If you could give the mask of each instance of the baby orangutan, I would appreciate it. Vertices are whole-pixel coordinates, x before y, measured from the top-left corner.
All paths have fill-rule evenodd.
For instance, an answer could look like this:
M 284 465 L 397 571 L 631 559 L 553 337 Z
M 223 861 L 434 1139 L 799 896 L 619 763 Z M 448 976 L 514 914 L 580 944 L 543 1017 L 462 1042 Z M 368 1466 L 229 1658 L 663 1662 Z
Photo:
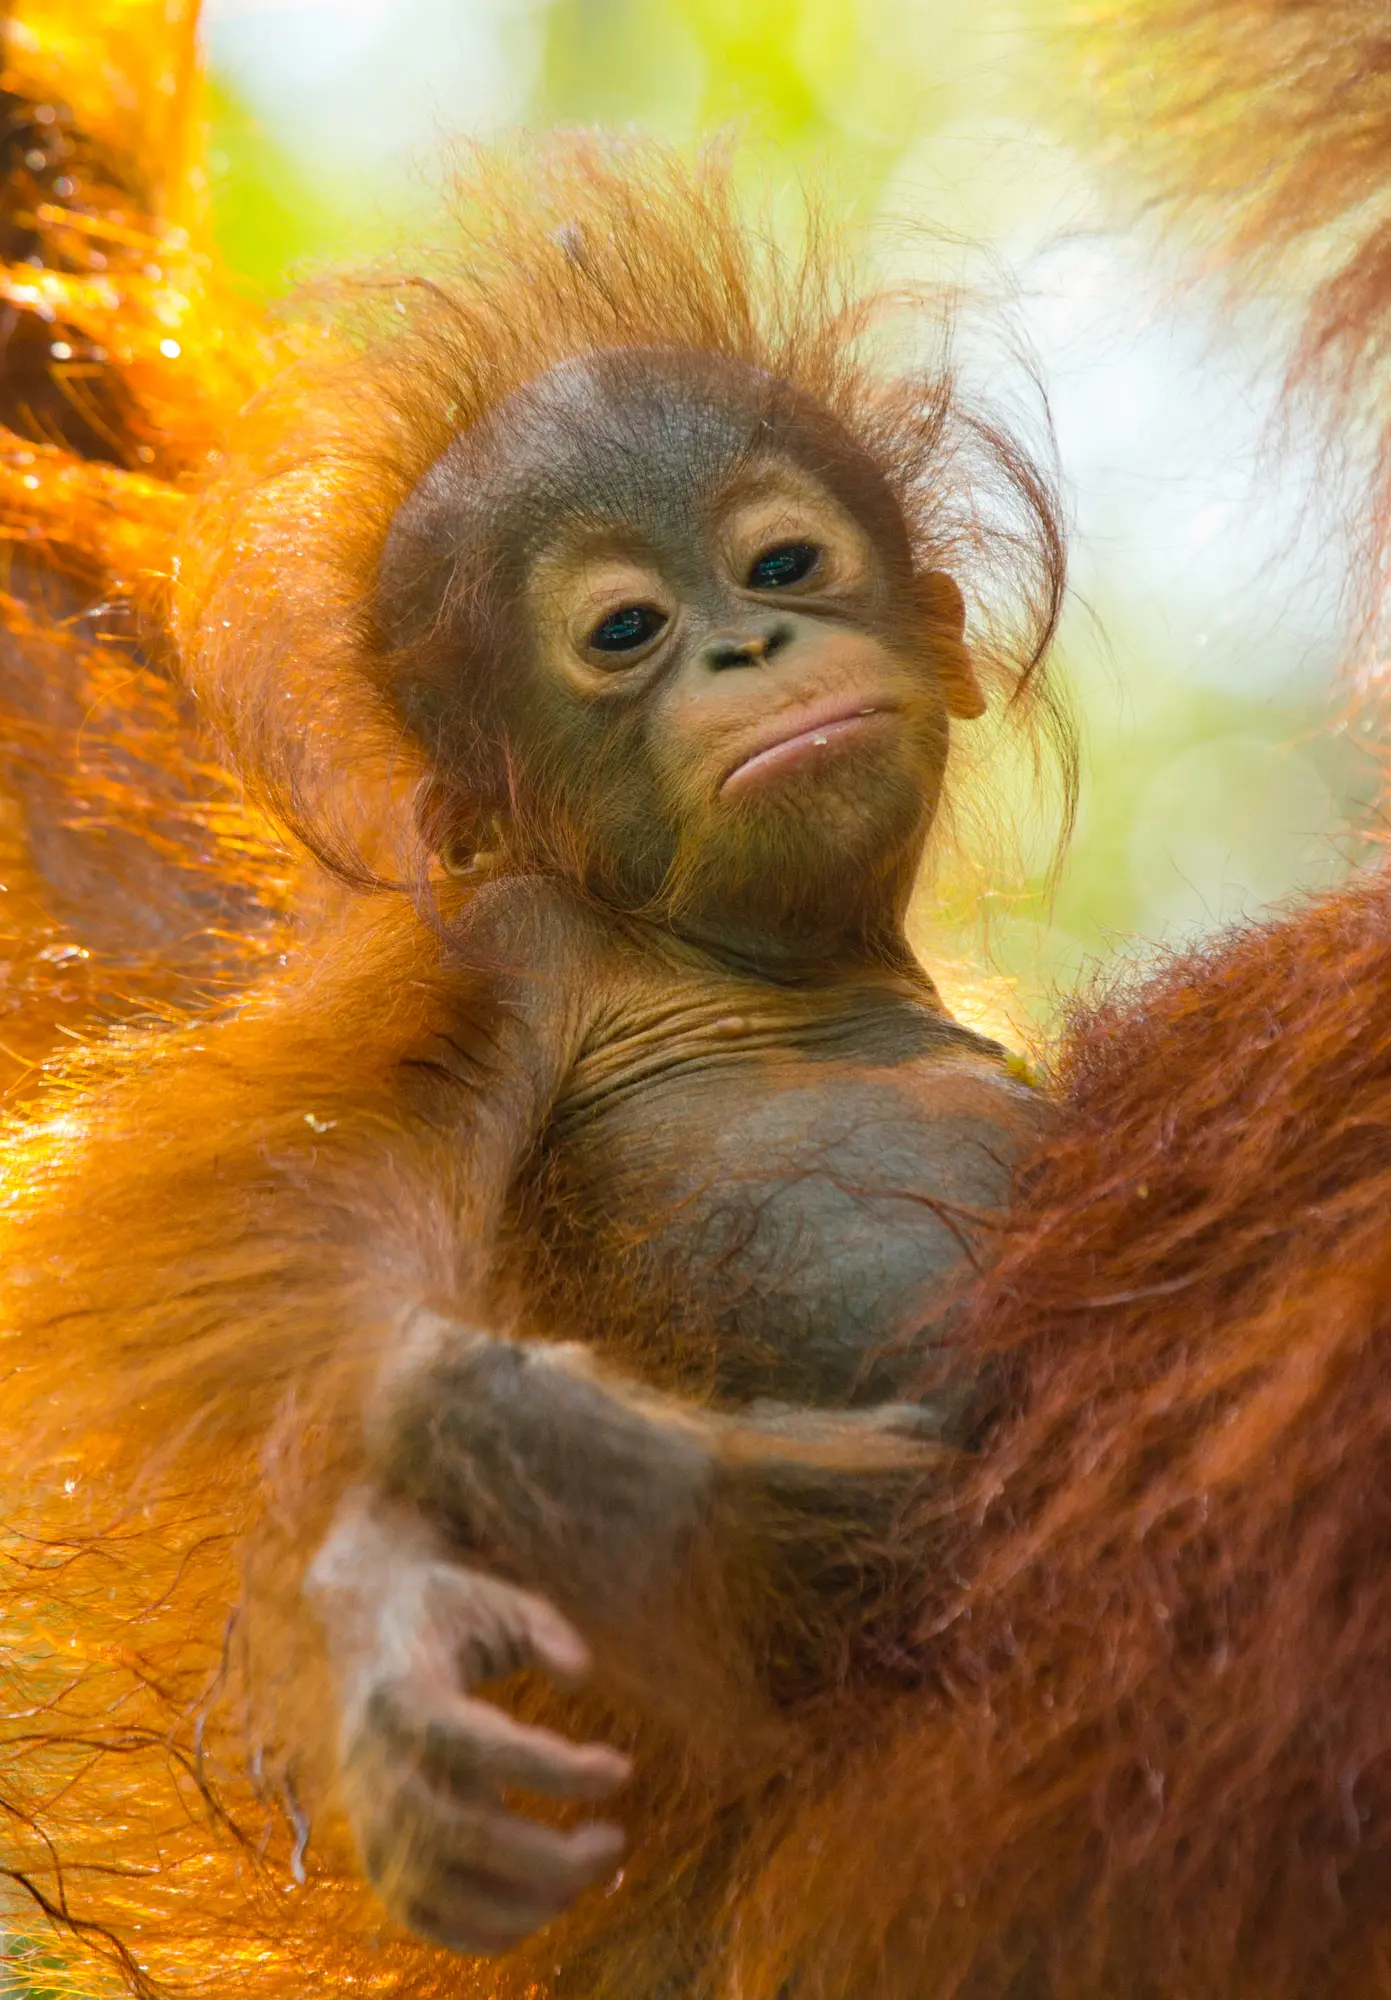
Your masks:
M 492 1322 L 594 1332 L 609 1353 L 642 1352 L 659 1380 L 714 1396 L 715 1410 L 625 1391 L 572 1346 L 493 1338 L 488 1319 L 420 1312 L 403 1323 L 374 1414 L 375 1486 L 355 1495 L 311 1573 L 343 1697 L 343 1752 L 364 1863 L 405 1922 L 463 1952 L 501 1951 L 547 1921 L 618 1859 L 622 1836 L 608 1824 L 545 1828 L 500 1802 L 503 1787 L 592 1801 L 622 1783 L 626 1759 L 513 1721 L 469 1690 L 525 1665 L 568 1681 L 587 1660 L 573 1617 L 617 1626 L 673 1578 L 754 1458 L 790 1477 L 914 1461 L 900 1433 L 965 1444 L 978 1413 L 974 1384 L 944 1375 L 927 1402 L 907 1404 L 974 1214 L 999 1206 L 1036 1109 L 994 1045 L 951 1021 L 905 941 L 904 916 L 944 777 L 949 717 L 974 718 L 984 703 L 963 640 L 964 601 L 947 574 L 916 570 L 901 509 L 873 457 L 809 398 L 744 362 L 682 351 L 614 349 L 560 362 L 445 450 L 395 515 L 376 580 L 376 613 L 401 709 L 429 747 L 442 852 L 478 886 L 451 925 L 452 948 L 492 974 L 468 1021 L 401 1053 L 401 1081 L 424 1117 L 453 1129 L 496 1219 L 478 1243 L 510 1308 Z M 848 1414 L 799 1420 L 786 1406 Z
M 59 1590 L 79 1627 L 70 1710 L 16 1718 L 28 1781 L 22 1871 L 78 1936 L 112 1939 L 137 1993 L 196 1977 L 238 1995 L 353 1990 L 589 2000 L 723 1994 L 744 1903 L 790 1817 L 865 1749 L 887 1701 L 925 1688 L 922 1609 L 945 1573 L 916 1503 L 946 1495 L 995 1410 L 1003 1378 L 959 1347 L 960 1298 L 1041 1112 L 996 1045 L 951 1020 L 904 934 L 910 896 L 953 771 L 949 731 L 997 697 L 1022 720 L 1062 593 L 1062 545 L 1047 472 L 959 393 L 930 304 L 902 317 L 844 287 L 816 240 L 797 261 L 739 221 L 723 168 L 575 137 L 480 159 L 462 190 L 457 251 L 437 269 L 349 289 L 342 326 L 248 412 L 183 540 L 172 608 L 183 672 L 251 791 L 300 842 L 300 926 L 285 964 L 225 1008 L 100 1048 L 18 1153 L 0 1285 L 15 1363 L 0 1382 L 32 1546 L 82 1545 Z M 245 1857 L 267 1852 L 295 1883 L 269 1910 Z M 886 334 L 909 324 L 934 343 L 899 360 Z M 449 1953 L 508 1954 L 480 1973 Z

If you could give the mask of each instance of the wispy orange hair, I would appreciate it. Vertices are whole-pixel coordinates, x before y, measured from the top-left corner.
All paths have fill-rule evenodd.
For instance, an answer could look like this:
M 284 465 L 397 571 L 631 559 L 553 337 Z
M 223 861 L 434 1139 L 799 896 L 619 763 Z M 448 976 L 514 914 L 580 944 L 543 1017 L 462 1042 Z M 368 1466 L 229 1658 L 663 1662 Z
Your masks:
M 383 836 L 381 796 L 398 800 L 423 773 L 385 680 L 370 607 L 379 554 L 398 506 L 444 449 L 513 392 L 563 359 L 621 347 L 689 349 L 737 359 L 797 386 L 831 410 L 881 465 L 901 502 L 920 561 L 952 570 L 972 599 L 972 642 L 984 677 L 1056 750 L 1066 820 L 1075 780 L 1073 745 L 1063 712 L 1039 672 L 1055 631 L 1064 585 L 1064 538 L 1052 469 L 988 412 L 965 405 L 952 372 L 946 303 L 925 293 L 865 294 L 853 283 L 844 243 L 808 208 L 803 240 L 793 249 L 743 217 L 727 157 L 714 148 L 689 161 L 651 142 L 575 133 L 466 152 L 452 190 L 449 242 L 437 255 L 326 289 L 320 348 L 265 397 L 203 501 L 182 554 L 175 620 L 187 672 L 255 793 L 323 855 L 353 870 L 363 844 L 390 859 L 394 836 Z

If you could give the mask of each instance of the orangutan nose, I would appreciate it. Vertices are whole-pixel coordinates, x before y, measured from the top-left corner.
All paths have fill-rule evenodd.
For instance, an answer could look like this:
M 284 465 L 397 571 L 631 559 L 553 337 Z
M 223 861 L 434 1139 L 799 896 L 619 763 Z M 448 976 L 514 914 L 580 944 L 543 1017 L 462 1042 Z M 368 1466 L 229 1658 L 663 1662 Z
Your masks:
M 724 634 L 707 642 L 702 654 L 703 663 L 713 672 L 762 664 L 770 660 L 791 642 L 794 627 L 787 620 L 775 619 L 736 638 Z

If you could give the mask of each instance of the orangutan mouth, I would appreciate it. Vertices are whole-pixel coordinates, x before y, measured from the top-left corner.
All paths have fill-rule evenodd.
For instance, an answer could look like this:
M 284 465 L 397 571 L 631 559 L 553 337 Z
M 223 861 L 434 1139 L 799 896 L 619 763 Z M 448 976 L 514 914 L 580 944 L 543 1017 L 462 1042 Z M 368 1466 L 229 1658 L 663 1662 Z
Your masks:
M 726 793 L 780 778 L 859 742 L 868 734 L 881 733 L 896 720 L 896 709 L 888 703 L 857 702 L 853 704 L 843 701 L 799 712 L 794 717 L 781 719 L 784 731 L 748 753 L 725 775 L 720 788 Z

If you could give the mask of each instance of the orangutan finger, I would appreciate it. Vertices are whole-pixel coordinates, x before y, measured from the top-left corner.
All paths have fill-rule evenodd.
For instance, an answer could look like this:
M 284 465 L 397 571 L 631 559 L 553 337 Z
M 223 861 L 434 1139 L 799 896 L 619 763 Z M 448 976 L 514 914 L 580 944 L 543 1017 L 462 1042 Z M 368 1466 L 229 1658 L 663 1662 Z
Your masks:
M 590 1652 L 583 1638 L 560 1612 L 538 1596 L 477 1572 L 458 1570 L 451 1586 L 457 1596 L 458 1634 L 456 1642 L 459 1668 L 467 1688 L 503 1678 L 527 1668 L 539 1668 L 564 1687 L 573 1686 L 584 1678 L 590 1667 Z
M 445 1694 L 407 1681 L 381 1682 L 371 1693 L 354 1759 L 367 1769 L 395 1763 L 464 1797 L 480 1792 L 492 1797 L 507 1787 L 518 1787 L 556 1798 L 593 1799 L 605 1797 L 631 1776 L 631 1761 L 623 1752 L 601 1743 L 574 1744 L 555 1731 L 519 1722 L 489 1702 Z
M 461 1793 L 517 1787 L 555 1798 L 596 1799 L 607 1796 L 631 1776 L 631 1760 L 621 1752 L 602 1743 L 575 1744 L 553 1730 L 521 1723 L 489 1703 L 462 1698 L 450 1712 L 438 1712 L 427 1720 L 419 1737 L 418 1768 L 427 1779 L 445 1783 Z
M 465 1811 L 452 1825 L 442 1829 L 451 1839 L 450 1864 L 463 1876 L 483 1874 L 521 1895 L 568 1903 L 584 1889 L 609 1874 L 620 1860 L 627 1843 L 621 1827 L 597 1821 L 572 1829 L 557 1829 L 496 1808 L 478 1812 Z
M 413 1896 L 437 1894 L 439 1883 L 452 1878 L 473 1882 L 485 1877 L 508 1896 L 563 1905 L 614 1867 L 626 1844 L 621 1828 L 596 1822 L 573 1829 L 559 1829 L 524 1819 L 496 1805 L 465 1805 L 430 1788 L 419 1776 L 412 1776 L 395 1791 L 388 1814 L 375 1820 L 363 1842 L 363 1861 L 369 1876 L 394 1906 Z
M 399 1912 L 401 1921 L 417 1934 L 448 1949 L 469 1955 L 492 1956 L 510 1950 L 563 1913 L 563 1905 L 512 1897 L 482 1879 L 474 1878 L 444 1887 L 436 1886 L 427 1894 L 407 1902 Z

